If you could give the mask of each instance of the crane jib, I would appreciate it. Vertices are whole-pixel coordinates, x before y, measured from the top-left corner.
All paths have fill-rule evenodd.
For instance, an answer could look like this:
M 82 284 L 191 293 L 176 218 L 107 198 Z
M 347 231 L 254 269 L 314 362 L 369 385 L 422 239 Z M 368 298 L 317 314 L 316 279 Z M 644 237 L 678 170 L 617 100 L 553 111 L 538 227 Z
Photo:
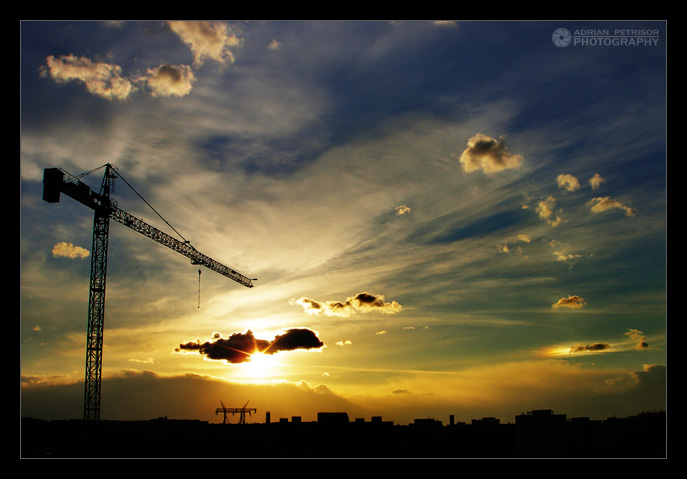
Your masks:
M 78 179 L 69 178 L 65 181 L 65 172 L 58 168 L 49 168 L 44 170 L 44 181 L 43 198 L 46 202 L 55 203 L 60 201 L 60 193 L 63 193 L 75 200 L 95 210 L 103 209 L 108 211 L 110 218 L 124 225 L 189 258 L 193 264 L 202 265 L 247 287 L 253 288 L 253 280 L 201 253 L 187 242 L 182 242 L 171 236 L 148 224 L 144 221 L 118 208 L 115 203 L 108 197 L 103 197 Z
M 239 283 L 247 287 L 253 287 L 252 280 L 247 277 L 199 252 L 187 242 L 183 242 L 176 239 L 115 206 L 110 206 L 110 218 L 150 238 L 191 259 L 192 263 L 202 265 Z

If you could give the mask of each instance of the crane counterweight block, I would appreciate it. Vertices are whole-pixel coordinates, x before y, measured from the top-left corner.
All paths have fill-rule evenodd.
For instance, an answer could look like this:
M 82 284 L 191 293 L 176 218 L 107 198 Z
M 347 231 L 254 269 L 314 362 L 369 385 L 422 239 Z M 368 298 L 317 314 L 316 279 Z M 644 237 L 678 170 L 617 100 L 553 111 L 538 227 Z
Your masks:
M 109 192 L 104 196 L 95 192 L 86 184 L 58 168 L 49 168 L 44 170 L 43 186 L 43 200 L 49 203 L 58 203 L 60 200 L 60 194 L 63 193 L 86 206 L 95 210 L 109 207 L 110 203 Z M 64 175 L 68 175 L 66 180 Z
M 60 201 L 61 186 L 64 178 L 64 174 L 59 168 L 49 168 L 44 170 L 43 183 L 44 184 L 43 191 L 43 200 L 49 203 L 56 203 Z

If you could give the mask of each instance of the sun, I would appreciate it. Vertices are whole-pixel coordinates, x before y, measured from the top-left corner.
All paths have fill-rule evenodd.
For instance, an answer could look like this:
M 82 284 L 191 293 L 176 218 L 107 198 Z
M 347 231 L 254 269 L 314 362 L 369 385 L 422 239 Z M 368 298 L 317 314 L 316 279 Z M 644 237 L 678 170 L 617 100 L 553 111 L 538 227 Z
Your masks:
M 265 380 L 275 378 L 278 373 L 279 368 L 279 364 L 273 355 L 257 352 L 250 355 L 249 360 L 241 363 L 241 375 L 244 379 L 251 380 Z

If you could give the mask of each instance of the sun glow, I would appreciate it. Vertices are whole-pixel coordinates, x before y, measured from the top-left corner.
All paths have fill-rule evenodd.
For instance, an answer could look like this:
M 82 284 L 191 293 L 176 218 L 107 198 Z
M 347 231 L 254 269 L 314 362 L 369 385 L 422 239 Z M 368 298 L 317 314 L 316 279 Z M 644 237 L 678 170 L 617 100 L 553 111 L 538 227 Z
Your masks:
M 257 351 L 250 355 L 250 359 L 240 364 L 240 374 L 242 378 L 250 380 L 266 380 L 276 378 L 280 366 L 274 355 L 266 354 Z
M 538 355 L 542 357 L 559 357 L 568 356 L 572 354 L 571 347 L 569 346 L 550 346 L 542 349 L 538 351 Z

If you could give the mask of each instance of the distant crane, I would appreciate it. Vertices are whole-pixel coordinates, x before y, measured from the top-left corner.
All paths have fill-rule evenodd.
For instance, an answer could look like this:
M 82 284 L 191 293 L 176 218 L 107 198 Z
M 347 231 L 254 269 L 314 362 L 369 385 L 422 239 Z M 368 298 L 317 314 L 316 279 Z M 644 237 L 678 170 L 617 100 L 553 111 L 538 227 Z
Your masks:
M 90 279 L 84 403 L 84 420 L 100 420 L 100 407 L 105 297 L 109 220 L 112 219 L 191 259 L 191 263 L 204 266 L 235 281 L 244 286 L 253 288 L 252 280 L 228 267 L 199 252 L 186 240 L 180 241 L 161 231 L 117 207 L 117 203 L 110 195 L 113 190 L 115 178 L 120 178 L 132 188 L 119 174 L 113 165 L 107 163 L 99 192 L 94 191 L 78 179 L 102 167 L 74 176 L 59 168 L 44 168 L 43 187 L 43 200 L 50 203 L 60 202 L 60 194 L 63 193 L 86 206 L 94 210 L 94 220 Z
M 249 401 L 246 402 L 242 408 L 226 408 L 221 400 L 220 402 L 221 408 L 216 408 L 216 415 L 222 412 L 224 415 L 223 424 L 228 424 L 227 412 L 233 415 L 237 413 L 240 414 L 239 424 L 245 424 L 245 414 L 252 415 L 250 414 L 258 410 L 254 408 L 247 408 Z

